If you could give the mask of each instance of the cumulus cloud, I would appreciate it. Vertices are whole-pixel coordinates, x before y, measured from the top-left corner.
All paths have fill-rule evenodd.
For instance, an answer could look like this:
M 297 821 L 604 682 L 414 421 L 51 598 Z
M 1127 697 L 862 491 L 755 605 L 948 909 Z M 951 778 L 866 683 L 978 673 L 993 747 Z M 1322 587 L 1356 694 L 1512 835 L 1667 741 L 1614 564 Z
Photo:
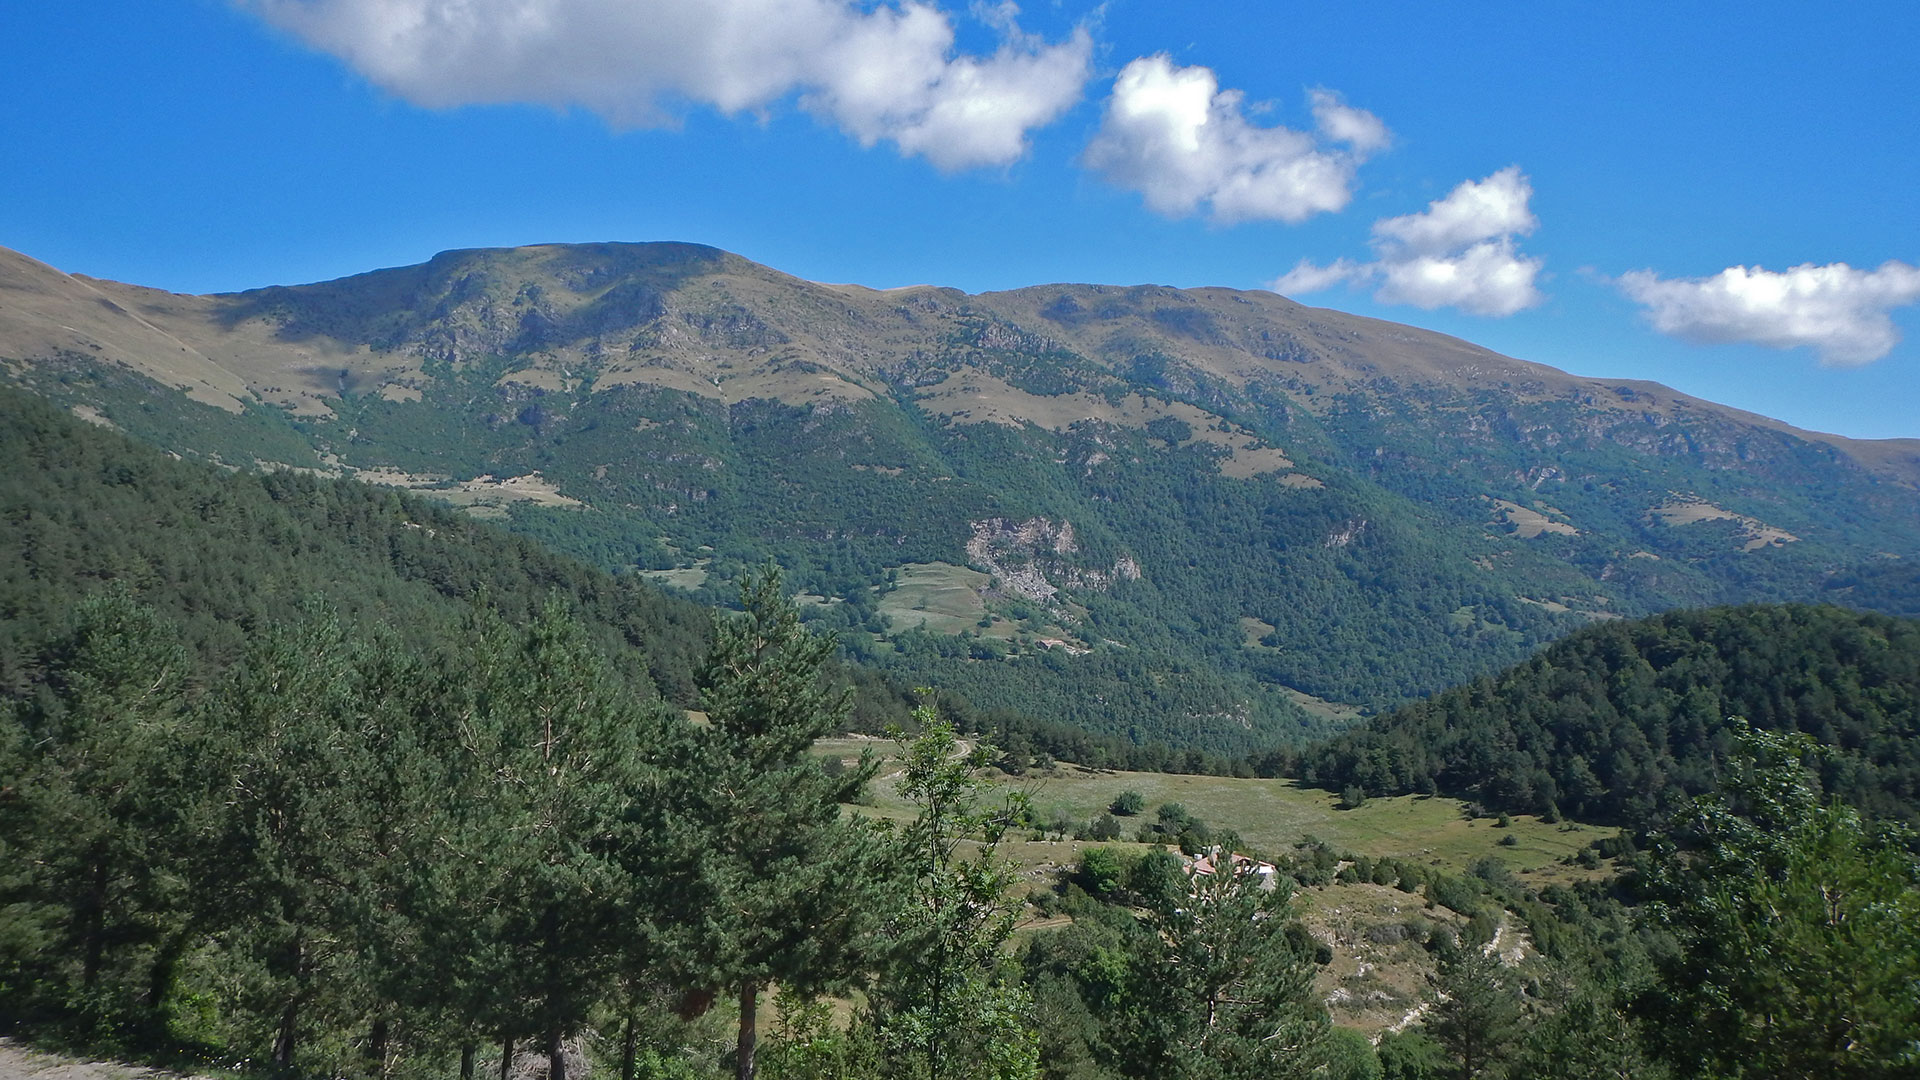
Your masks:
M 1515 165 L 1479 181 L 1466 180 L 1422 212 L 1378 220 L 1371 231 L 1375 260 L 1364 264 L 1343 259 L 1325 267 L 1304 260 L 1268 286 L 1275 291 L 1288 294 L 1320 291 L 1344 281 L 1355 285 L 1377 283 L 1375 298 L 1384 303 L 1407 304 L 1430 310 L 1446 306 L 1481 315 L 1504 317 L 1538 304 L 1544 299 L 1535 284 L 1543 261 L 1518 252 L 1517 238 L 1531 233 L 1539 224 L 1529 207 L 1533 189 Z
M 1217 221 L 1278 220 L 1295 224 L 1317 213 L 1339 211 L 1350 202 L 1357 165 L 1389 142 L 1386 127 L 1370 113 L 1347 105 L 1328 90 L 1310 94 L 1317 132 L 1254 125 L 1247 117 L 1241 92 L 1221 89 L 1213 71 L 1203 66 L 1177 67 L 1166 54 L 1134 59 L 1116 78 L 1100 128 L 1082 160 L 1113 184 L 1140 192 L 1151 209 L 1173 217 L 1205 210 Z
M 1011 2 L 984 6 L 977 12 L 1001 32 L 1001 44 L 991 56 L 955 55 L 955 28 L 945 11 L 918 0 L 873 5 L 852 0 L 235 0 L 243 7 L 345 61 L 377 85 L 426 107 L 519 102 L 590 109 L 619 127 L 671 124 L 675 107 L 703 103 L 726 113 L 763 109 L 796 92 L 805 107 L 869 145 L 886 140 L 947 170 L 1010 163 L 1025 153 L 1029 132 L 1052 121 L 1078 100 L 1088 76 L 1093 42 L 1084 27 L 1056 44 L 1020 32 Z
M 1293 269 L 1268 285 L 1269 290 L 1286 295 L 1306 294 L 1323 291 L 1345 282 L 1363 279 L 1369 268 L 1344 258 L 1325 266 L 1320 266 L 1307 259 L 1300 260 Z
M 1737 265 L 1710 277 L 1663 279 L 1648 269 L 1621 275 L 1616 284 L 1630 298 L 1642 305 L 1651 324 L 1659 332 L 1697 343 L 1750 343 L 1774 348 L 1813 347 L 1825 366 L 1862 367 L 1887 355 L 1901 339 L 1889 312 L 1920 301 L 1920 267 L 1890 260 L 1873 271 L 1856 269 L 1845 263 L 1799 265 L 1780 273 Z

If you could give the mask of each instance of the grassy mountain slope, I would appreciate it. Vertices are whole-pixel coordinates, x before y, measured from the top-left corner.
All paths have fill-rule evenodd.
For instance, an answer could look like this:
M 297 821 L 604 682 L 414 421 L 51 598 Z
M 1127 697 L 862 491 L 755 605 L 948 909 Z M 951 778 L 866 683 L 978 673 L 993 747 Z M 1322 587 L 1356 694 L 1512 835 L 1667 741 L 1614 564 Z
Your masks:
M 13 377 L 69 407 L 175 450 L 242 466 L 274 461 L 357 475 L 455 501 L 607 569 L 638 569 L 720 600 L 744 565 L 780 558 L 855 656 L 912 680 L 1107 733 L 1240 753 L 1327 728 L 1359 706 L 1383 708 L 1505 665 L 1588 622 L 1688 605 L 1833 597 L 1866 608 L 1901 602 L 1920 553 L 1920 441 L 1863 442 L 1806 432 L 1650 385 L 1579 378 L 1424 331 L 1303 306 L 1269 293 L 1061 285 L 974 296 L 928 286 L 886 291 L 804 282 L 715 249 L 681 244 L 603 244 L 447 252 L 426 263 L 317 284 L 196 298 L 59 274 L 19 256 L 0 257 L 0 353 Z M 53 340 L 86 305 L 122 319 L 125 339 Z M 197 387 L 198 357 L 239 381 L 223 400 Z
M 1824 606 L 1768 605 L 1678 612 L 1584 629 L 1497 677 L 1481 679 L 1369 722 L 1305 756 L 1304 771 L 1317 782 L 1379 793 L 1436 789 L 1514 812 L 1539 812 L 1553 806 L 1583 821 L 1646 824 L 1659 819 L 1686 798 L 1712 789 L 1732 741 L 1728 717 L 1739 716 L 1761 728 L 1805 732 L 1837 752 L 1821 769 L 1827 790 L 1875 814 L 1920 821 L 1920 622 Z

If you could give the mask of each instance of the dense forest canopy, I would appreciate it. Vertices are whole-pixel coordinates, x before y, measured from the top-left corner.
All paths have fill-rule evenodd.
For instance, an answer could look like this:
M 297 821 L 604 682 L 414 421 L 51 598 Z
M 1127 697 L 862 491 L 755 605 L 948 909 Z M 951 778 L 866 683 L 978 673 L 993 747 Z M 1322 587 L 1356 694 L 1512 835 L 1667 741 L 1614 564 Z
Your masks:
M 1768 730 L 1805 733 L 1838 751 L 1822 761 L 1821 779 L 1828 790 L 1875 815 L 1920 821 L 1920 622 L 1823 606 L 1780 605 L 1704 609 L 1594 626 L 1568 637 L 1501 675 L 1475 681 L 1376 719 L 1305 754 L 1297 766 L 1315 782 L 1379 793 L 1439 790 L 1512 812 L 1557 812 L 1582 820 L 1644 825 L 1663 819 L 1687 799 L 1714 789 L 1732 744 L 1731 716 Z

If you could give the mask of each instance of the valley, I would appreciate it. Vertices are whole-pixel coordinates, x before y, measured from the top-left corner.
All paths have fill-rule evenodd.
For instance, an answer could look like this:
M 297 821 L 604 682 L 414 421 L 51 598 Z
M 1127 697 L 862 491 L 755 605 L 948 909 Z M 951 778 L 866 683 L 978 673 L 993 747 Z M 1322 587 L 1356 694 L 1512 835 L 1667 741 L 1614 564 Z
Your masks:
M 10 252 L 0 260 L 0 365 L 13 382 L 176 453 L 248 468 L 287 466 L 405 486 L 494 518 L 541 543 L 614 572 L 641 572 L 707 603 L 726 603 L 745 568 L 776 559 L 801 592 L 837 601 L 807 611 L 859 663 L 958 692 L 980 708 L 1022 710 L 1107 735 L 1233 755 L 1297 741 L 1502 667 L 1588 622 L 1713 603 L 1830 599 L 1865 608 L 1898 604 L 1920 556 L 1920 442 L 1854 440 L 1804 431 L 1647 384 L 1575 377 L 1436 334 L 1235 290 L 1059 285 L 975 295 L 930 286 L 890 290 L 817 285 L 697 244 L 597 244 L 447 252 L 428 262 L 323 283 L 196 298 L 65 274 Z

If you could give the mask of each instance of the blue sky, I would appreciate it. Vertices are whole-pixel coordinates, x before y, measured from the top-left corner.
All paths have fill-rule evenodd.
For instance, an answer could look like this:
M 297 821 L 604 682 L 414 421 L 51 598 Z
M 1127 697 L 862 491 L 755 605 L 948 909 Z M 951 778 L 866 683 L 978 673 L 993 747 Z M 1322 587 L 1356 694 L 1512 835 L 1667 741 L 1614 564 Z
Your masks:
M 1279 0 L 857 3 L 841 0 L 17 0 L 0 7 L 0 242 L 66 270 L 196 293 L 316 280 L 420 260 L 447 248 L 561 241 L 679 239 L 713 244 L 807 278 L 885 286 L 927 282 L 978 291 L 1054 281 L 1280 287 L 1303 301 L 1424 326 L 1587 375 L 1644 378 L 1809 427 L 1865 437 L 1920 436 L 1920 13 L 1908 3 L 1308 4 Z

